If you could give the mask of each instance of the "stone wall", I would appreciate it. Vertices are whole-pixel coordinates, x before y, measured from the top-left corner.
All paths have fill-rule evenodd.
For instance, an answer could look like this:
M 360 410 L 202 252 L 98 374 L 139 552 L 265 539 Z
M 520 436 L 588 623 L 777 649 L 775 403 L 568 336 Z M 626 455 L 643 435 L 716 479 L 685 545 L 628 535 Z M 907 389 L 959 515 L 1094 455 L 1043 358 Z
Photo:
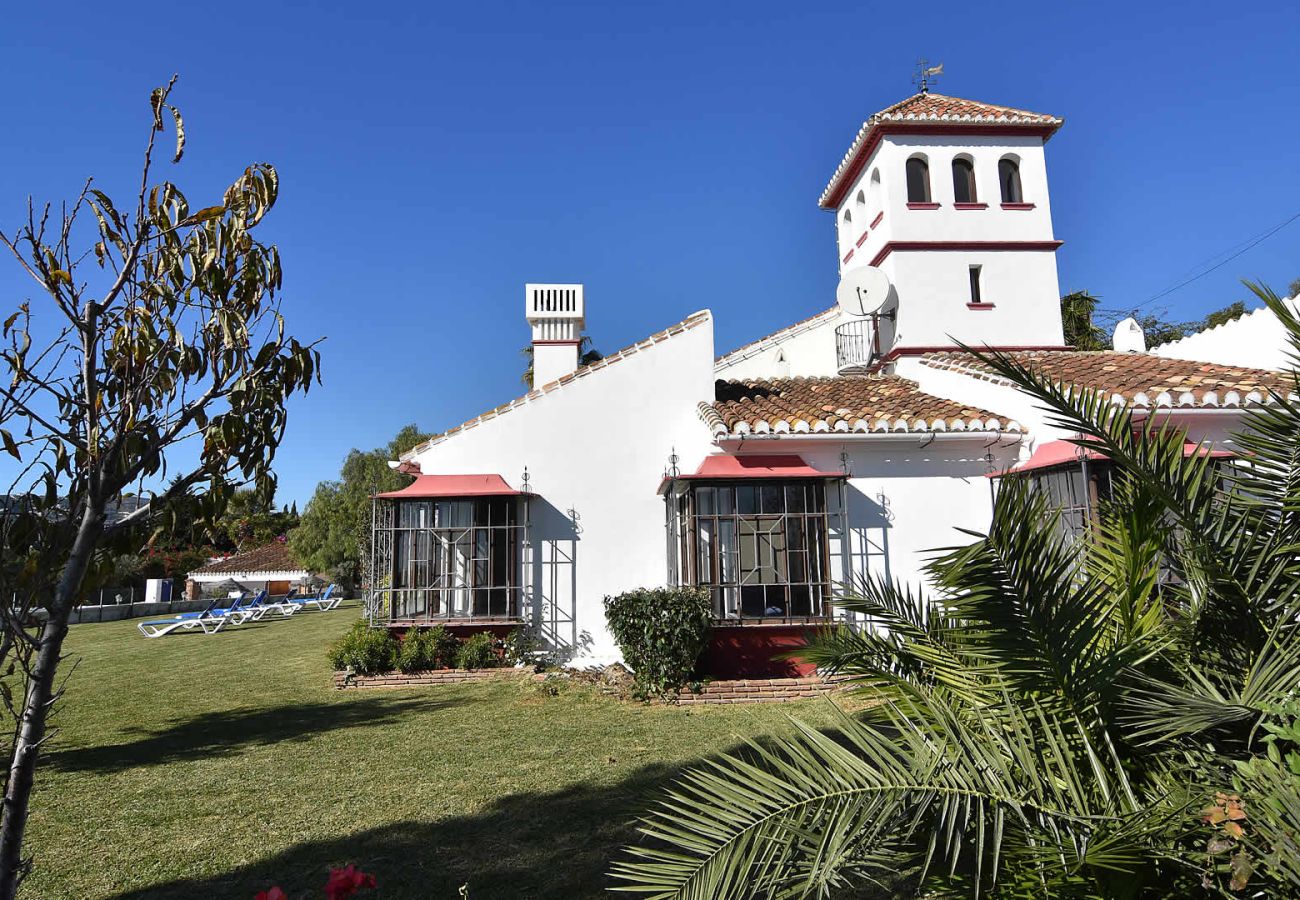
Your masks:
M 678 701 L 683 705 L 776 702 L 822 697 L 841 689 L 843 685 L 835 680 L 829 680 L 814 675 L 790 678 L 716 680 L 702 684 L 700 692 L 683 691 Z
M 334 676 L 334 684 L 337 689 L 354 688 L 396 687 L 402 686 L 452 684 L 480 681 L 494 678 L 518 676 L 518 670 L 510 668 L 461 670 L 457 669 L 441 669 L 407 673 L 395 672 L 373 675 L 361 675 L 335 671 Z

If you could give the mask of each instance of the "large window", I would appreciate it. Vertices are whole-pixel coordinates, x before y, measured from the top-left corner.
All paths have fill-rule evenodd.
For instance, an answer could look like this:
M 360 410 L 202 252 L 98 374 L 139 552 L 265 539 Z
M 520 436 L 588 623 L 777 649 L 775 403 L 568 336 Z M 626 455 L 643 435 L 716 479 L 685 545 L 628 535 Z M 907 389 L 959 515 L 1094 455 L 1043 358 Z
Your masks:
M 1060 534 L 1072 542 L 1081 539 L 1086 531 L 1096 520 L 1099 504 L 1110 497 L 1110 462 L 1099 460 L 1040 470 L 1029 473 L 1036 490 L 1043 493 L 1055 516 L 1054 524 Z
M 829 598 L 828 524 L 824 482 L 814 480 L 753 483 L 695 482 L 676 498 L 678 520 L 681 524 L 678 563 L 682 582 L 710 587 L 716 616 L 723 621 L 800 620 L 827 617 Z
M 519 531 L 515 498 L 487 497 L 458 499 L 398 500 L 391 521 L 391 618 L 397 620 L 512 618 L 520 616 Z
M 925 158 L 921 156 L 915 156 L 906 161 L 907 198 L 909 203 L 929 203 L 931 199 L 928 164 Z

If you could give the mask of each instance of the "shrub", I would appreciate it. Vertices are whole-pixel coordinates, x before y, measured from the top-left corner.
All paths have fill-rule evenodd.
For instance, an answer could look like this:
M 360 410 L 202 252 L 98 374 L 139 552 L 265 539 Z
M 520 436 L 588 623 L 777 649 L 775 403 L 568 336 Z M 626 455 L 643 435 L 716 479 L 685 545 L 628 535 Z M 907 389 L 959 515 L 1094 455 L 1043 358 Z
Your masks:
M 371 674 L 390 671 L 396 666 L 398 654 L 398 644 L 386 628 L 371 628 L 364 619 L 358 619 L 348 631 L 331 645 L 328 651 L 330 662 L 336 670 L 352 669 L 361 674 Z
M 463 669 L 474 669 L 495 667 L 499 662 L 495 646 L 496 642 L 494 636 L 489 632 L 479 632 L 466 640 L 460 645 L 457 662 L 458 666 Z
M 541 640 L 533 630 L 525 627 L 519 627 L 510 632 L 504 640 L 504 653 L 506 663 L 511 666 L 524 665 L 532 665 L 541 668 L 546 667 L 539 662 L 538 653 L 542 648 Z
M 604 600 L 607 622 L 628 666 L 633 669 L 635 695 L 644 698 L 654 695 L 674 698 L 693 672 L 695 665 L 707 642 L 712 620 L 712 606 L 707 588 L 681 587 L 635 590 Z
M 401 642 L 397 657 L 397 668 L 405 673 L 423 670 L 454 667 L 460 643 L 442 625 L 429 629 L 409 629 Z

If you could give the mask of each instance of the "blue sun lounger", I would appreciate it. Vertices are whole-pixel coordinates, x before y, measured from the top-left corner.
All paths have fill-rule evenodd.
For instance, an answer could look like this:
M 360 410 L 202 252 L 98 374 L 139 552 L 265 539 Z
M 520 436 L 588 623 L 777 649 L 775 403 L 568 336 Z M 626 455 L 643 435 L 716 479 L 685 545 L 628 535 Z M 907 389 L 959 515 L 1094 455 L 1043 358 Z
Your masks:
M 169 619 L 137 623 L 138 630 L 147 638 L 155 638 L 177 631 L 191 631 L 197 628 L 208 634 L 216 633 L 228 624 L 240 624 L 247 618 L 247 614 L 240 608 L 244 597 L 240 596 L 229 607 L 221 608 L 216 607 L 222 598 L 214 599 L 206 609 L 200 612 L 183 613 Z
M 310 606 L 321 611 L 329 611 L 338 606 L 344 598 L 341 594 L 337 597 L 333 596 L 336 589 L 336 584 L 330 584 L 321 595 L 301 597 L 291 595 L 285 597 L 285 603 L 293 605 L 300 609 L 305 609 Z

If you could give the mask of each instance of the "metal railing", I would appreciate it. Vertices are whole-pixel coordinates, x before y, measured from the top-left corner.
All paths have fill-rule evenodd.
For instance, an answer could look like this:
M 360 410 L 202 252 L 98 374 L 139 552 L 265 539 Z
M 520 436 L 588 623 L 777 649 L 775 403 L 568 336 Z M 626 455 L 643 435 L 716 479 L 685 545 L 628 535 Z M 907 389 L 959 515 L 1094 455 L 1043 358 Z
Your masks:
M 837 365 L 840 375 L 867 370 L 877 359 L 876 328 L 874 320 L 866 318 L 852 320 L 835 328 Z

